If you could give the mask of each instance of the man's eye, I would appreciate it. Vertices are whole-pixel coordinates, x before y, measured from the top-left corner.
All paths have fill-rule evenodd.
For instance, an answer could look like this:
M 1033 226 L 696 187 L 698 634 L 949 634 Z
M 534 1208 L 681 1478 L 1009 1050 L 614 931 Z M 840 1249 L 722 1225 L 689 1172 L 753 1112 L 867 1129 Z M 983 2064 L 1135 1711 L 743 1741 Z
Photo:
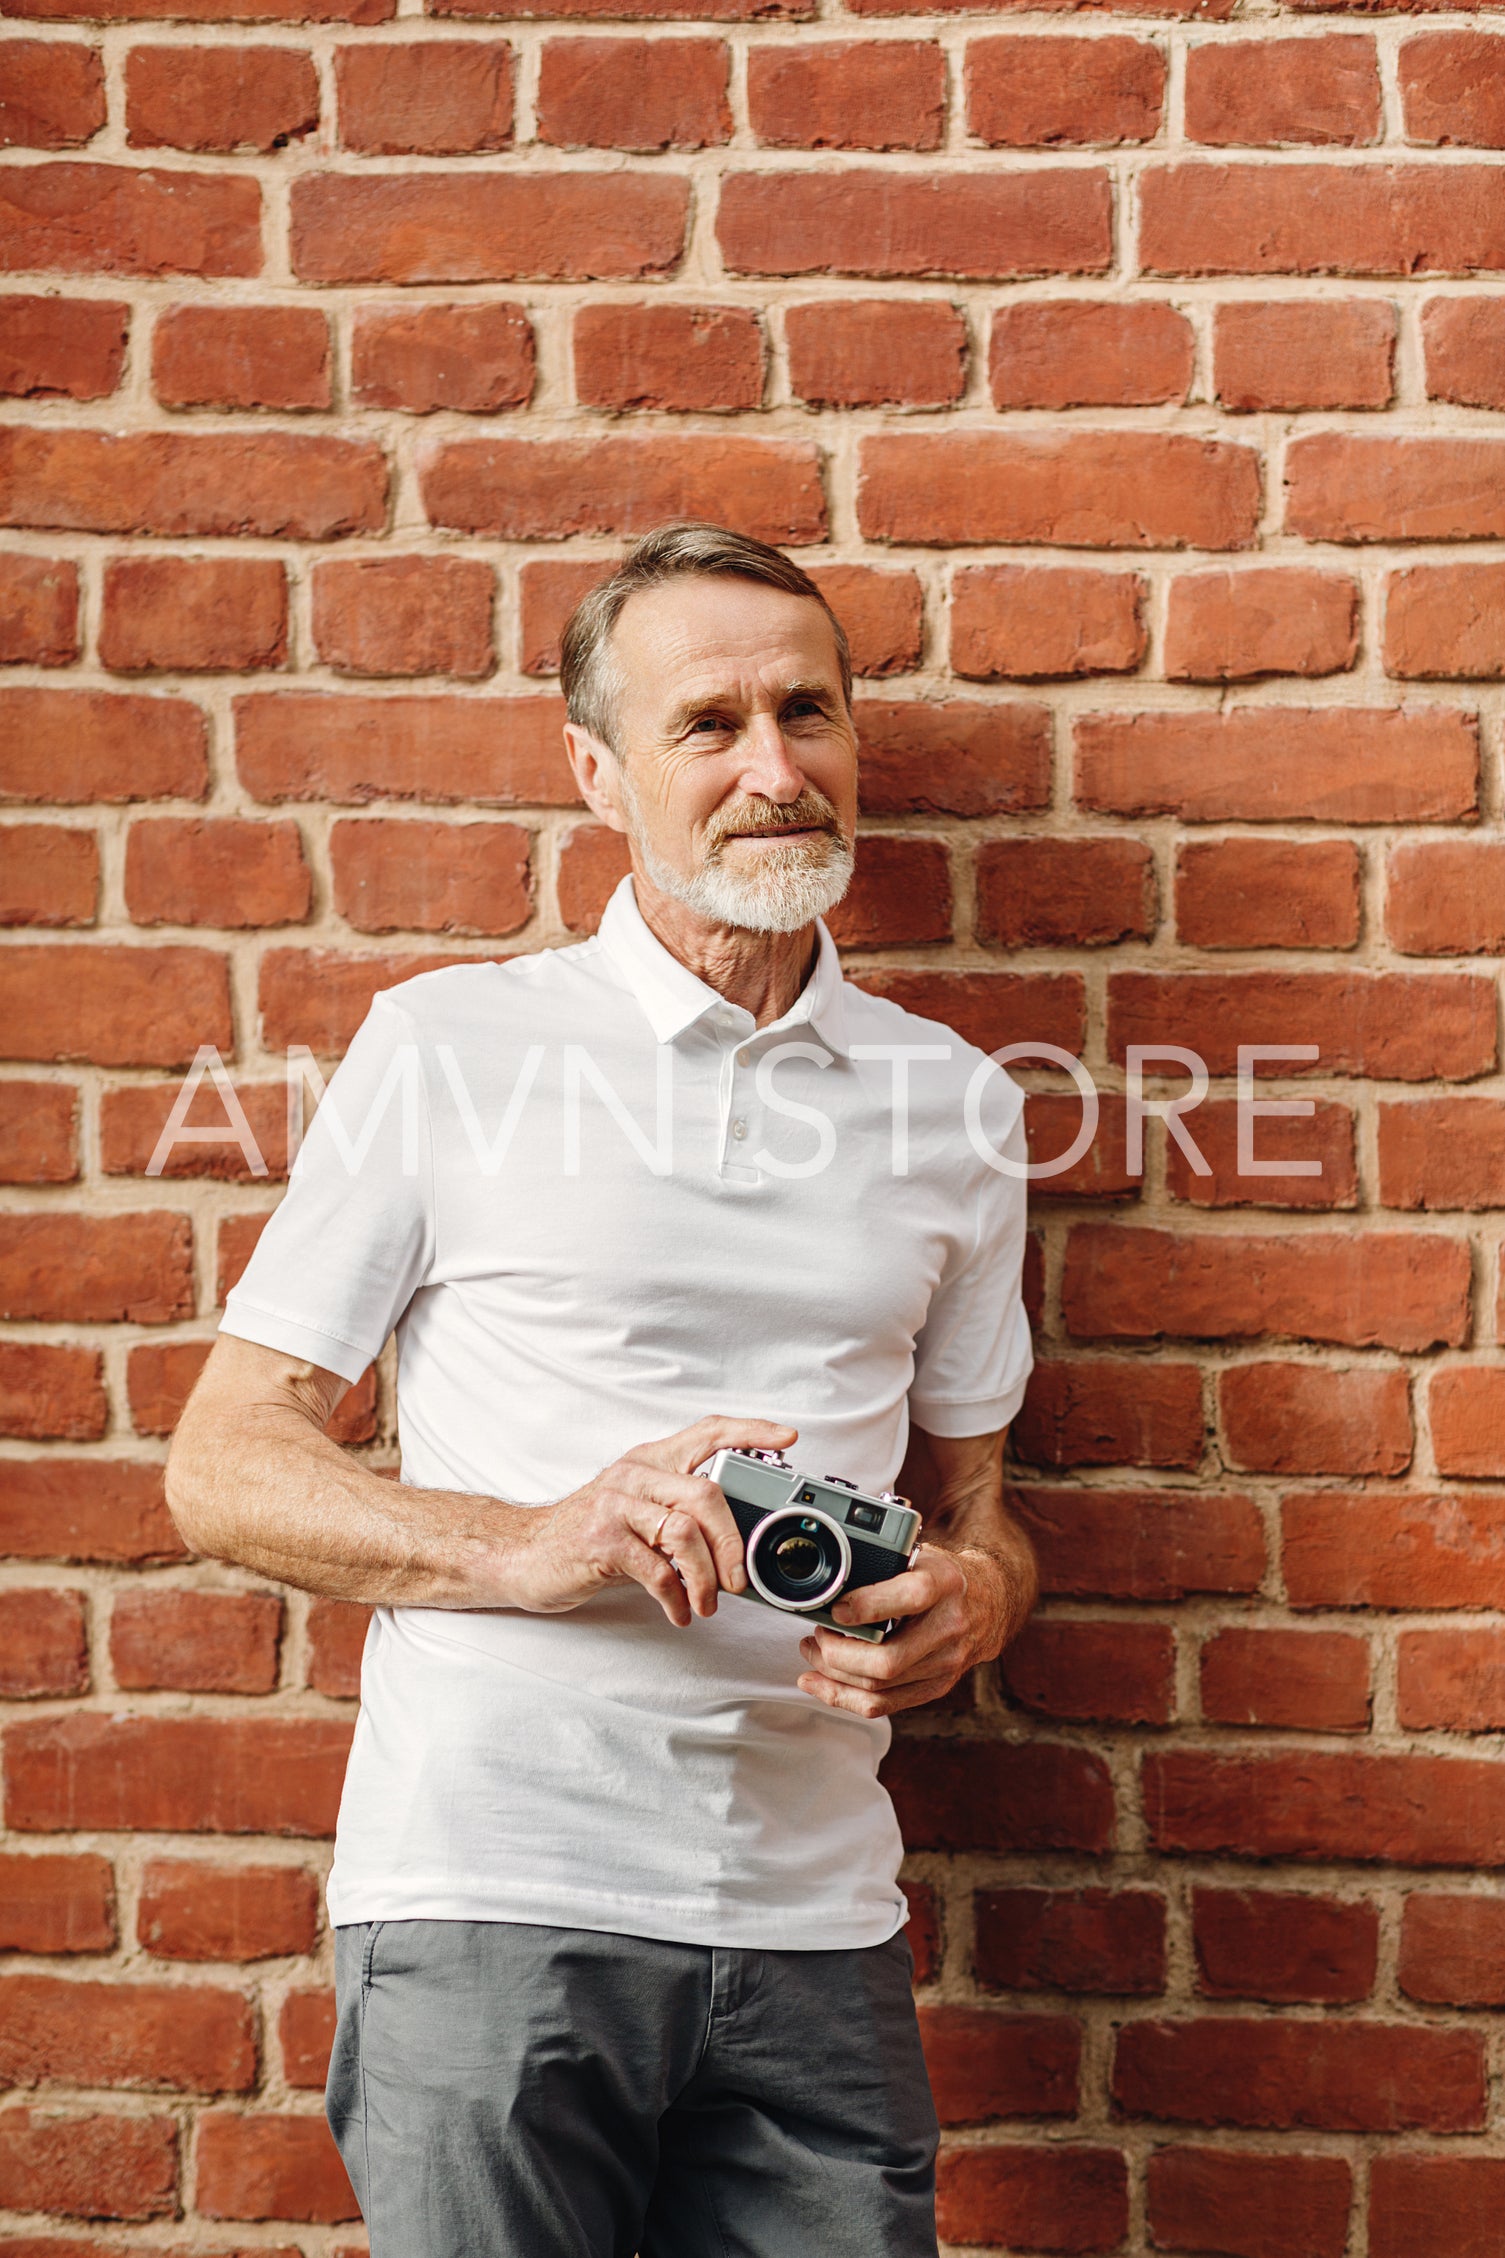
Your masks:
M 721 717 L 707 715 L 698 717 L 690 725 L 691 733 L 718 733 L 724 730 L 727 725 Z

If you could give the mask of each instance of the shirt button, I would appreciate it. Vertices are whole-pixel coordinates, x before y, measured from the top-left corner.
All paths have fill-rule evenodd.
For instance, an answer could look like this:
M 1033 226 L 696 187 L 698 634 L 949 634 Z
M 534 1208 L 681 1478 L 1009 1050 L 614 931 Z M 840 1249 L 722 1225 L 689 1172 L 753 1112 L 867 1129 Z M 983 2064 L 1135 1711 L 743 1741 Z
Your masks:
M 732 1133 L 734 1138 L 738 1140 L 744 1139 L 747 1133 L 747 1125 L 745 1119 L 739 1118 L 732 1122 Z
M 751 1062 L 751 1052 L 746 1048 L 741 1048 L 736 1055 L 736 1063 L 741 1067 L 746 1068 Z

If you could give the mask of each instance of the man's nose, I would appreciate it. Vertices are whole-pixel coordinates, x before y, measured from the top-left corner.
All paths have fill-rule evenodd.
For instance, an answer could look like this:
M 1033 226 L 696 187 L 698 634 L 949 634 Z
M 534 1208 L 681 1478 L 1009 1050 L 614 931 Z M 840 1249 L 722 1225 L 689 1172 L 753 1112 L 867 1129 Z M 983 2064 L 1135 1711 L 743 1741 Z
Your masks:
M 755 718 L 746 731 L 744 741 L 744 764 L 739 782 L 744 792 L 763 796 L 780 805 L 793 803 L 807 786 L 804 771 L 793 757 L 777 716 L 767 715 Z

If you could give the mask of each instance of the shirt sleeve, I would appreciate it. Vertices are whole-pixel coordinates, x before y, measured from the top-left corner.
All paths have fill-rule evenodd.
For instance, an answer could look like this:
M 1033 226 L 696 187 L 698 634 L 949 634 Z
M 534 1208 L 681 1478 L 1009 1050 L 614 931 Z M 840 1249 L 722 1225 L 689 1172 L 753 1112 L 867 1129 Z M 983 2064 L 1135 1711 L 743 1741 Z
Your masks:
M 433 1251 L 433 1170 L 431 1137 L 420 1048 L 408 1013 L 379 994 L 323 1097 L 294 1165 L 287 1193 L 262 1232 L 245 1272 L 227 1299 L 220 1331 L 311 1361 L 354 1382 L 379 1352 L 431 1266 Z
M 1010 1423 L 1020 1407 L 1034 1359 L 1021 1287 L 1027 1233 L 1023 1091 L 999 1068 L 986 1085 L 975 1128 L 977 1147 L 969 1147 L 976 1171 L 972 1231 L 937 1284 L 917 1343 L 909 1406 L 913 1423 L 934 1435 L 954 1437 L 991 1433 Z M 1007 1159 L 1018 1174 L 998 1169 L 996 1157 Z M 981 1160 L 984 1143 L 995 1159 Z

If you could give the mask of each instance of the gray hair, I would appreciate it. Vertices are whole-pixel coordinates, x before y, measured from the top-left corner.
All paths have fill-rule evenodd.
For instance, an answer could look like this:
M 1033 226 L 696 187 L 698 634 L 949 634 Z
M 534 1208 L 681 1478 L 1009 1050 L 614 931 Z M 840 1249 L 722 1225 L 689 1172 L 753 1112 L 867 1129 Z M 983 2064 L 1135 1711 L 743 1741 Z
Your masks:
M 630 596 L 680 578 L 723 575 L 749 579 L 819 603 L 830 621 L 835 640 L 845 702 L 851 708 L 852 668 L 846 632 L 812 577 L 771 545 L 707 522 L 687 521 L 661 526 L 638 540 L 613 572 L 585 595 L 570 617 L 562 636 L 560 673 L 569 719 L 615 751 L 619 700 L 624 684 L 620 666 L 611 647 L 612 630 Z

